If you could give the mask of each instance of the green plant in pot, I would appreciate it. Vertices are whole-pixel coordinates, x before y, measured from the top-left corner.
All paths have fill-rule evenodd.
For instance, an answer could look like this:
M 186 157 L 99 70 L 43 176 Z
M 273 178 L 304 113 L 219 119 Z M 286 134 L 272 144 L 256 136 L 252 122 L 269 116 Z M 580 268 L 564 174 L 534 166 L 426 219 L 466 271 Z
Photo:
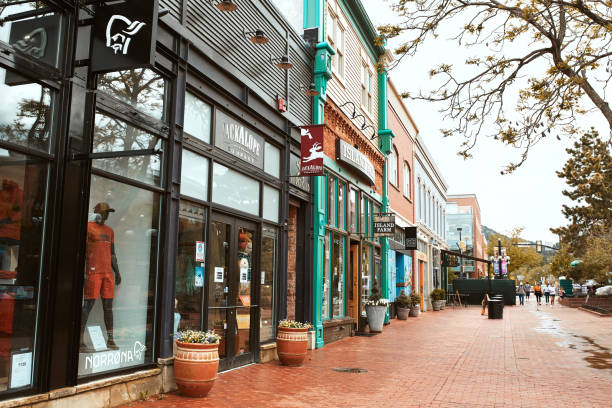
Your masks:
M 420 306 L 421 298 L 415 291 L 411 292 L 409 296 L 410 304 L 410 308 L 409 317 L 418 317 L 418 316 L 420 312 Z
M 396 307 L 397 315 L 398 320 L 407 320 L 410 311 L 411 303 L 409 296 L 406 295 L 404 290 L 402 290 L 399 295 L 394 302 Z
M 442 305 L 442 301 L 445 297 L 445 291 L 442 289 L 435 289 L 430 293 L 430 297 L 432 302 L 432 306 L 434 311 L 438 311 L 441 309 Z
M 389 300 L 381 297 L 375 280 L 370 297 L 364 303 L 368 320 L 368 324 L 371 332 L 382 332 L 386 310 L 389 305 Z
M 219 362 L 218 348 L 220 343 L 221 337 L 212 331 L 197 331 L 187 330 L 175 334 L 175 338 L 177 347 L 174 356 L 174 370 L 175 380 L 179 390 L 183 395 L 194 397 L 203 397 L 207 395 L 216 380 Z

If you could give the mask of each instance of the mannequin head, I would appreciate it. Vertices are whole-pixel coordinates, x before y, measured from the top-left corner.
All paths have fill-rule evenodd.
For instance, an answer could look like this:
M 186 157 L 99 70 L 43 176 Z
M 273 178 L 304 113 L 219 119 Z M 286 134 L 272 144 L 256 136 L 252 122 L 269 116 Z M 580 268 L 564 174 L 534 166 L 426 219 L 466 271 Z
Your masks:
M 108 218 L 110 212 L 114 212 L 116 211 L 112 208 L 111 208 L 109 204 L 105 202 L 99 202 L 94 208 L 94 213 L 97 214 L 96 218 L 96 222 L 101 225 L 103 225 Z

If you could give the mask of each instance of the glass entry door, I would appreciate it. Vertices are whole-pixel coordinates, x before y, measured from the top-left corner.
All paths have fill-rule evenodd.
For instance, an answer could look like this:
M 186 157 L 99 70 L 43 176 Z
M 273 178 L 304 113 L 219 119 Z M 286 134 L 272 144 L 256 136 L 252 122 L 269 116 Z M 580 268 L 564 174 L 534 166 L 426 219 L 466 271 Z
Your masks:
M 258 306 L 253 303 L 257 281 L 253 279 L 259 248 L 258 243 L 257 230 L 254 223 L 214 214 L 211 221 L 210 244 L 210 271 L 208 280 L 207 313 L 207 327 L 222 336 L 219 349 L 220 361 L 220 371 L 253 362 L 257 346 L 258 332 L 257 318 Z

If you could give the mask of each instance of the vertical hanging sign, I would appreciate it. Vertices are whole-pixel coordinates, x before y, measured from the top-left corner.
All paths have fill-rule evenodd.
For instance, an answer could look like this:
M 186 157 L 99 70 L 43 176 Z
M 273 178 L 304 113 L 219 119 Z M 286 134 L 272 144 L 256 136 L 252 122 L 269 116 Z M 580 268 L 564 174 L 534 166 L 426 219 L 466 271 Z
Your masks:
M 96 7 L 92 39 L 91 72 L 106 72 L 153 66 L 155 61 L 155 47 L 157 35 L 158 5 L 158 0 L 133 0 L 124 2 Z
M 300 176 L 323 176 L 324 160 L 324 125 L 310 125 L 301 127 L 301 157 Z

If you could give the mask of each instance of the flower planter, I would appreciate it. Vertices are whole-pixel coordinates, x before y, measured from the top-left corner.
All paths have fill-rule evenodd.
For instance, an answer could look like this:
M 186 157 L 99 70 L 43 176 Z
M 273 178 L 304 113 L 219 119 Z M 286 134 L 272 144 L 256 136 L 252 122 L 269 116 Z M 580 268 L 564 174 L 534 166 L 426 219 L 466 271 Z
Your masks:
M 441 300 L 437 300 L 432 302 L 432 306 L 434 311 L 439 311 L 441 309 L 442 305 L 442 301 Z
M 217 377 L 218 366 L 219 364 L 218 344 L 184 343 L 186 342 L 176 341 L 177 348 L 174 358 L 174 372 L 175 380 L 179 390 L 183 395 L 191 397 L 205 397 L 212 388 Z
M 441 310 L 445 309 L 446 304 L 446 300 L 442 300 L 441 303 Z
M 410 312 L 410 308 L 399 308 L 398 306 L 397 311 L 397 318 L 400 320 L 407 320 Z
M 366 306 L 366 311 L 368 320 L 368 324 L 371 332 L 378 332 L 378 333 L 382 332 L 383 325 L 384 323 L 385 313 L 387 309 L 387 306 Z
M 421 306 L 417 305 L 410 308 L 409 317 L 418 317 L 420 312 L 420 307 Z
M 277 346 L 277 353 L 281 364 L 289 366 L 300 366 L 305 359 L 308 346 L 308 328 L 286 328 L 278 327 L 278 332 L 276 340 Z

